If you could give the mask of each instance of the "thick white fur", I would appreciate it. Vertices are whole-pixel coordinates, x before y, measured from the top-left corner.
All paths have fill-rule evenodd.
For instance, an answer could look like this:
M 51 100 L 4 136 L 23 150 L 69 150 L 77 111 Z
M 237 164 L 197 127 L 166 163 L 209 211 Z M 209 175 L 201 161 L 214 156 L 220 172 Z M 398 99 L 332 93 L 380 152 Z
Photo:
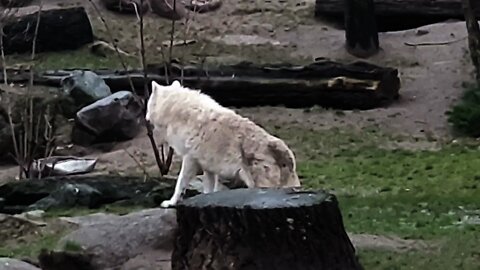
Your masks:
M 162 202 L 161 207 L 175 206 L 180 199 L 190 180 L 194 178 L 200 168 L 204 173 L 203 180 L 204 194 L 218 190 L 218 179 L 241 180 L 249 187 L 300 187 L 300 182 L 296 172 L 296 163 L 294 154 L 282 140 L 269 134 L 263 129 L 248 119 L 237 114 L 232 110 L 222 106 L 206 94 L 182 86 L 177 80 L 170 85 L 164 86 L 152 81 L 152 93 L 148 101 L 146 119 L 153 125 L 156 138 L 160 140 L 159 143 L 170 145 L 182 159 L 181 169 L 176 184 L 174 194 L 170 200 Z

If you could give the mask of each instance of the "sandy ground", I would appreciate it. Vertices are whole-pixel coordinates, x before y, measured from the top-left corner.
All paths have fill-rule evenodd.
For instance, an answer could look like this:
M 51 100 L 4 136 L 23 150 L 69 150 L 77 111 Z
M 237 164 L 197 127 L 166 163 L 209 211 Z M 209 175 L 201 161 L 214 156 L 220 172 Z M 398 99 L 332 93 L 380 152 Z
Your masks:
M 472 67 L 467 49 L 466 31 L 465 22 L 451 22 L 425 26 L 417 29 L 395 32 L 380 33 L 381 53 L 367 60 L 377 64 L 398 67 L 401 78 L 400 101 L 387 107 L 363 111 L 345 111 L 345 115 L 340 118 L 334 111 L 320 110 L 289 109 L 277 107 L 242 108 L 237 111 L 249 117 L 259 124 L 280 125 L 299 124 L 317 131 L 337 127 L 360 128 L 375 125 L 386 133 L 409 137 L 448 140 L 451 136 L 445 113 L 463 92 L 462 83 L 472 80 Z M 291 58 L 313 59 L 317 57 L 326 57 L 342 61 L 356 60 L 344 50 L 344 32 L 327 23 L 313 19 L 314 0 L 290 0 L 286 2 L 262 3 L 240 0 L 227 0 L 219 11 L 196 16 L 190 31 L 195 38 L 210 39 L 229 39 L 240 45 L 246 39 L 234 35 L 247 35 L 277 41 L 278 50 L 288 47 Z M 150 143 L 144 131 L 134 140 L 117 145 L 112 151 L 106 153 L 94 152 L 89 155 L 100 158 L 96 170 L 124 173 L 140 170 L 137 162 L 127 155 L 124 149 L 131 153 L 136 153 L 137 159 L 147 167 L 153 167 L 154 161 Z M 119 42 L 122 49 L 133 52 L 137 46 L 135 41 L 136 33 L 118 28 L 135 25 L 135 16 L 118 16 L 102 9 L 103 16 L 109 21 L 122 23 L 114 23 L 110 26 L 120 35 Z M 149 14 L 146 19 L 147 39 L 147 46 L 153 50 L 163 41 L 169 38 L 164 35 L 169 22 Z M 88 1 L 53 1 L 44 1 L 45 6 L 53 7 L 61 2 L 63 6 L 84 4 L 94 24 L 94 29 L 97 36 L 106 38 L 102 25 Z M 12 168 L 3 168 L 0 173 L 0 180 L 17 172 Z M 409 46 L 404 43 L 416 44 L 452 41 L 446 45 Z

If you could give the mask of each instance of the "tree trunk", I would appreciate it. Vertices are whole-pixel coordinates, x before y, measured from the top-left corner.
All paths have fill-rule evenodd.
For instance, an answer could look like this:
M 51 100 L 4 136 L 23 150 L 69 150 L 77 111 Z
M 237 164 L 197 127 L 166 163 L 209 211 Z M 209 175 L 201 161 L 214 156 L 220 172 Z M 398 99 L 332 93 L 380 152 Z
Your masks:
M 295 108 L 303 108 L 315 105 L 340 109 L 369 109 L 388 104 L 399 97 L 400 82 L 397 69 L 378 66 L 364 62 L 357 62 L 345 64 L 323 59 L 305 66 L 277 65 L 263 65 L 243 64 L 206 67 L 172 65 L 170 79 L 179 79 L 184 70 L 184 84 L 189 87 L 200 89 L 225 106 L 247 107 L 254 106 L 283 106 Z M 138 70 L 132 70 L 127 73 L 123 71 L 99 70 L 94 72 L 101 76 L 113 92 L 130 88 L 128 76 L 131 78 L 138 94 L 142 95 L 144 79 L 142 71 Z M 72 70 L 59 70 L 37 73 L 33 83 L 60 87 L 60 81 L 71 74 Z M 148 80 L 155 80 L 161 84 L 165 82 L 165 70 L 163 64 L 147 67 Z M 16 83 L 23 83 L 28 82 L 28 72 L 20 70 L 9 70 L 8 75 L 9 82 Z M 0 72 L 0 82 L 4 80 Z
M 177 207 L 177 216 L 178 230 L 172 258 L 172 270 L 203 269 L 207 270 L 232 269 L 238 270 L 249 269 L 304 270 L 347 269 L 351 270 L 362 269 L 355 255 L 355 250 L 345 231 L 340 211 L 335 196 L 322 192 L 314 192 L 296 191 L 292 189 L 274 189 L 238 189 L 199 195 L 181 202 Z
M 76 7 L 74 8 L 43 10 L 41 11 L 40 21 L 36 43 L 36 52 L 43 52 L 76 49 L 86 44 L 93 42 L 93 34 L 91 25 L 84 7 Z M 19 17 L 15 17 L 4 26 L 4 31 L 5 35 L 3 41 L 5 54 L 20 53 L 24 53 L 31 52 L 34 39 L 38 13 L 35 13 Z
M 379 50 L 379 41 L 374 10 L 373 0 L 345 0 L 345 14 L 344 12 L 345 20 L 346 44 L 347 51 L 351 54 L 357 57 L 366 58 L 375 55 Z
M 480 28 L 477 20 L 474 13 L 473 8 L 474 7 L 473 0 L 463 0 L 463 6 L 468 34 L 468 38 L 469 48 L 471 56 L 472 61 L 475 67 L 475 73 L 476 79 L 480 84 Z

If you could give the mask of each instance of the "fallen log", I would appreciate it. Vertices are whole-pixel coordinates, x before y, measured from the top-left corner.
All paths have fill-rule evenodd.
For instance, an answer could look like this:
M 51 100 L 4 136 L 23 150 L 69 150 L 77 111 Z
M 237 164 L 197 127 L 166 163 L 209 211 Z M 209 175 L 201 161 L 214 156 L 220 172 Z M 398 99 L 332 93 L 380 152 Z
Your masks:
M 67 50 L 71 50 L 76 49 L 86 44 L 93 42 L 93 34 L 92 27 L 84 7 L 75 7 L 73 8 L 42 10 L 40 16 L 40 20 L 36 42 L 36 52 L 41 52 Z M 5 55 L 6 54 L 31 52 L 34 39 L 38 16 L 38 12 L 22 16 L 14 17 L 5 24 L 4 29 L 3 43 Z
M 274 65 L 260 66 L 249 63 L 211 67 L 183 66 L 176 64 L 171 65 L 170 79 L 180 79 L 183 70 L 183 79 L 184 85 L 201 90 L 212 97 L 224 106 L 249 107 L 254 106 L 283 106 L 295 108 L 309 107 L 314 105 L 342 109 L 369 109 L 384 105 L 398 98 L 399 94 L 400 82 L 397 69 L 378 66 L 364 62 L 356 62 L 344 64 L 323 59 L 304 66 L 282 65 Z M 144 74 L 139 70 L 124 71 L 96 70 L 95 73 L 102 77 L 113 92 L 130 89 L 129 82 L 130 77 L 138 94 L 143 95 Z M 58 87 L 62 79 L 70 75 L 74 70 L 59 70 L 36 73 L 33 83 Z M 147 70 L 149 80 L 154 80 L 163 84 L 166 80 L 164 65 L 151 65 Z M 18 83 L 28 83 L 29 73 L 25 70 L 9 70 L 8 75 L 9 82 Z M 0 82 L 4 76 L 0 74 Z
M 321 191 L 317 192 L 296 191 L 292 189 L 238 189 L 199 195 L 185 200 L 176 207 L 178 228 L 172 256 L 172 270 L 205 269 L 271 269 L 284 270 L 300 269 L 304 270 L 315 269 L 362 269 L 355 255 L 355 250 L 345 230 L 336 197 Z
M 400 15 L 407 19 L 409 15 L 429 16 L 443 16 L 457 18 L 463 18 L 462 0 L 375 0 L 375 14 L 387 17 L 389 16 Z M 345 2 L 344 0 L 316 0 L 315 9 L 315 16 L 331 15 L 343 16 Z M 480 3 L 475 0 L 474 11 L 480 19 Z

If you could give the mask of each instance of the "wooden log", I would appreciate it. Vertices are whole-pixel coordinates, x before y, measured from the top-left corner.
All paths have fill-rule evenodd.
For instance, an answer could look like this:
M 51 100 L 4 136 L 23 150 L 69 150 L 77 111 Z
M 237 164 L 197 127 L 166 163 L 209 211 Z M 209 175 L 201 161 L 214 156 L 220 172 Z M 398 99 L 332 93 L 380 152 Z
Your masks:
M 36 43 L 36 52 L 41 52 L 67 50 L 76 49 L 86 44 L 93 42 L 93 36 L 92 27 L 84 7 L 75 7 L 73 8 L 42 10 L 41 12 Z M 4 28 L 4 34 L 3 41 L 5 54 L 20 53 L 31 52 L 37 22 L 38 12 L 24 16 L 16 17 L 8 21 Z
M 463 18 L 462 0 L 375 0 L 375 14 L 379 16 L 403 16 L 404 18 L 408 18 L 408 16 L 421 16 L 425 17 L 432 16 L 443 16 L 457 18 Z M 315 11 L 315 16 L 331 15 L 342 16 L 344 9 L 344 0 L 316 0 Z M 478 18 L 480 18 L 480 1 L 471 1 L 474 2 L 474 11 Z
M 345 0 L 345 9 L 344 16 L 345 20 L 346 46 L 347 51 L 354 56 L 362 58 L 366 58 L 375 55 L 379 50 L 379 41 L 374 8 L 373 0 Z
M 294 108 L 302 108 L 317 105 L 331 108 L 346 109 L 369 109 L 388 104 L 399 97 L 400 82 L 397 69 L 378 66 L 361 61 L 345 64 L 318 58 L 316 62 L 303 66 L 281 65 L 272 65 L 260 66 L 249 63 L 242 63 L 235 65 L 211 67 L 183 66 L 172 64 L 169 79 L 180 79 L 182 67 L 184 71 L 184 84 L 189 87 L 200 89 L 211 96 L 224 106 L 249 107 L 254 106 L 284 106 Z M 104 79 L 113 92 L 130 89 L 128 78 L 130 76 L 138 94 L 142 95 L 144 79 L 141 70 L 122 71 L 96 70 L 97 74 Z M 62 79 L 71 74 L 72 70 L 59 70 L 36 73 L 33 83 L 58 87 Z M 147 71 L 149 80 L 155 80 L 160 83 L 164 83 L 166 78 L 163 64 L 150 66 Z M 28 70 L 9 70 L 8 74 L 9 82 L 16 83 L 27 83 L 29 76 Z M 0 82 L 4 76 L 0 73 Z
M 335 196 L 320 191 L 316 192 L 297 191 L 293 189 L 238 189 L 199 195 L 185 200 L 177 205 L 177 220 L 178 228 L 172 256 L 172 270 L 207 269 L 215 270 L 220 269 L 269 269 L 284 270 L 300 269 L 304 270 L 315 269 L 362 269 L 355 255 L 355 250 L 344 228 L 341 214 Z

